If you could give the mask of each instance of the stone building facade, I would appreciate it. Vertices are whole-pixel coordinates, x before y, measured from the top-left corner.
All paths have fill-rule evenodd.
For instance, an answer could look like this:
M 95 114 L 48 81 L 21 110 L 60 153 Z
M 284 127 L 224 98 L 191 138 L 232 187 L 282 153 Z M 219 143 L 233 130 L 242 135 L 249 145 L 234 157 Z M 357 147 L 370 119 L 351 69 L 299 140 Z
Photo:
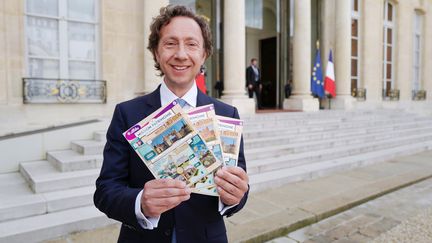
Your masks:
M 257 57 L 263 73 L 263 101 L 266 108 L 312 111 L 322 108 L 341 109 L 387 108 L 404 109 L 430 114 L 432 101 L 432 32 L 432 0 L 426 0 L 265 0 L 228 1 L 220 0 L 160 0 L 156 1 L 138 0 L 119 1 L 113 0 L 76 1 L 58 0 L 5 0 L 0 2 L 0 127 L 1 134 L 81 121 L 110 116 L 115 105 L 120 102 L 153 91 L 161 81 L 154 70 L 152 56 L 146 48 L 150 22 L 162 6 L 172 3 L 186 4 L 209 20 L 214 35 L 215 53 L 206 63 L 209 94 L 216 97 L 217 93 L 214 87 L 217 81 L 222 81 L 224 85 L 222 100 L 238 107 L 242 114 L 255 113 L 254 99 L 248 99 L 245 90 L 245 69 L 252 57 Z M 318 39 L 324 71 L 329 51 L 333 50 L 337 95 L 328 105 L 328 100 L 320 101 L 310 95 L 311 68 Z M 289 80 L 293 81 L 293 93 L 288 99 L 284 97 L 284 86 Z

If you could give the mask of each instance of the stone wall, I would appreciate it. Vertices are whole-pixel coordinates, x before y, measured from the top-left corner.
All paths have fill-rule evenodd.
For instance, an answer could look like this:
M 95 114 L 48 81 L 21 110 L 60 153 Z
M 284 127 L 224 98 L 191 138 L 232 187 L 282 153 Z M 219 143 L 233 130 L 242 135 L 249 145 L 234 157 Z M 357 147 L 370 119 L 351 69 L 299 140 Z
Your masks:
M 107 94 L 108 98 L 106 104 L 23 104 L 22 78 L 26 76 L 25 17 L 24 0 L 3 0 L 0 4 L 0 134 L 17 131 L 30 130 L 34 127 L 43 127 L 91 119 L 98 117 L 110 117 L 115 104 L 134 97 L 142 90 L 144 79 L 144 55 L 151 55 L 144 46 L 144 22 L 143 12 L 145 1 L 139 0 L 131 0 L 125 1 L 109 0 L 99 1 L 99 10 L 100 20 L 99 25 L 100 75 L 99 79 L 107 80 Z M 153 11 L 152 17 L 158 13 L 160 5 L 156 3 L 157 7 Z M 154 72 L 152 64 L 148 72 Z M 152 80 L 151 82 L 157 82 L 161 80 Z M 162 1 L 164 5 L 168 1 Z

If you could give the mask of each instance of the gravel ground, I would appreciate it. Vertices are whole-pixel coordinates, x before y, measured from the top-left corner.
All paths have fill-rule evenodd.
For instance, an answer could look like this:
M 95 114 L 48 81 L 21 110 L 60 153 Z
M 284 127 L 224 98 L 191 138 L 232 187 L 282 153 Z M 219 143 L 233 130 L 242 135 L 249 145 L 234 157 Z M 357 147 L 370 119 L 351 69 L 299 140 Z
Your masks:
M 385 233 L 382 234 L 377 238 L 370 242 L 374 243 L 395 243 L 404 242 L 427 243 L 432 242 L 432 206 L 420 214 L 408 219 Z

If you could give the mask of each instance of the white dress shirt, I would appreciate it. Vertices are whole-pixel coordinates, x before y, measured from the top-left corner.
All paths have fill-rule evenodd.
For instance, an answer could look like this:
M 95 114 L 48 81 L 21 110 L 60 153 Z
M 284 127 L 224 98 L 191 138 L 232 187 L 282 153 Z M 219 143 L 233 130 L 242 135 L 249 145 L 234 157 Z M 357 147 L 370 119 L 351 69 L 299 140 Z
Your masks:
M 166 85 L 164 81 L 161 83 L 160 90 L 161 106 L 164 106 L 176 99 L 180 98 L 186 101 L 186 105 L 182 108 L 187 111 L 192 108 L 195 108 L 196 106 L 198 92 L 197 87 L 195 81 L 189 91 L 182 97 L 177 97 Z M 135 203 L 135 212 L 139 225 L 145 229 L 152 229 L 157 228 L 160 217 L 147 217 L 142 213 L 141 208 L 141 198 L 143 191 L 142 189 L 138 195 L 137 195 Z M 224 205 L 219 198 L 219 204 L 218 209 L 222 216 L 228 209 L 229 209 L 237 205 L 227 206 Z

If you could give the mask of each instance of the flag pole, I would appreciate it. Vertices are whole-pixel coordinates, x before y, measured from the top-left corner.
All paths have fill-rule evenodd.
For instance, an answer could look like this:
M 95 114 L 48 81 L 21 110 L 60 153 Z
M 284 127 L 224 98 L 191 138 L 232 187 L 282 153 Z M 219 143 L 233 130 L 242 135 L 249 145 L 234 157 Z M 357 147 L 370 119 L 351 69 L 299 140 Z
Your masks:
M 316 50 L 319 51 L 319 39 L 317 39 L 316 44 Z M 319 109 L 321 109 L 321 100 L 320 96 L 316 97 L 318 98 L 319 104 Z

